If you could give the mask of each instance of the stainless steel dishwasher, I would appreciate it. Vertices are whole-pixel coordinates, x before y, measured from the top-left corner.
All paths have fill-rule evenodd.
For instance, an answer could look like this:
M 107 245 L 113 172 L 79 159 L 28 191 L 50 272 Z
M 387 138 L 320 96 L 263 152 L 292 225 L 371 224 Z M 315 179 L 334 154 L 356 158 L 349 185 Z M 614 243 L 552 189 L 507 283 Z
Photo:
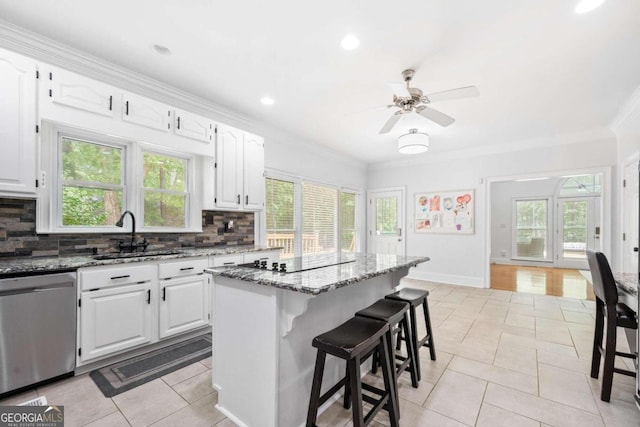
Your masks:
M 76 272 L 67 272 L 54 274 L 0 279 L 0 394 L 73 372 L 75 368 L 76 324 Z

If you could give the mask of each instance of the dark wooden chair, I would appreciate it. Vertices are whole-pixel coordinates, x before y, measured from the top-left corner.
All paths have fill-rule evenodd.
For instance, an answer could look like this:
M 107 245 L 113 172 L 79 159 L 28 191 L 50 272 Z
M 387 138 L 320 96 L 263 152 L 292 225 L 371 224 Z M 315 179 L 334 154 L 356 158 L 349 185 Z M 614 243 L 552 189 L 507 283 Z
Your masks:
M 430 359 L 436 361 L 436 356 L 432 330 L 431 325 L 427 298 L 429 294 L 428 290 L 423 290 L 411 288 L 403 288 L 396 292 L 388 295 L 384 298 L 393 300 L 406 302 L 410 304 L 409 312 L 411 336 L 414 347 L 414 351 L 417 361 L 416 365 L 417 367 L 418 380 L 421 380 L 420 361 L 419 351 L 421 347 L 428 347 L 430 352 Z M 417 319 L 416 308 L 422 304 L 426 330 L 426 335 L 421 338 L 417 338 Z M 398 338 L 404 340 L 408 343 L 403 335 L 399 333 Z M 398 340 L 396 347 L 397 351 L 400 347 L 400 341 Z
M 382 409 L 386 409 L 389 415 L 391 427 L 399 427 L 398 404 L 390 352 L 387 341 L 389 326 L 386 322 L 360 317 L 354 317 L 336 328 L 314 338 L 312 342 L 313 347 L 318 348 L 306 426 L 310 427 L 315 426 L 319 407 L 336 393 L 344 386 L 345 390 L 344 408 L 352 407 L 353 427 L 366 426 L 370 424 L 377 413 Z M 341 380 L 322 395 L 320 395 L 325 362 L 327 353 L 346 361 L 346 374 Z M 361 364 L 375 351 L 379 351 L 385 389 L 379 389 L 361 381 Z M 363 401 L 373 405 L 372 409 L 364 416 L 363 412 Z M 364 390 L 380 397 L 377 399 L 362 392 Z
M 638 355 L 616 351 L 617 335 L 617 327 L 637 329 L 638 325 L 634 311 L 622 303 L 618 303 L 618 294 L 616 284 L 607 259 L 603 253 L 587 250 L 587 257 L 592 277 L 592 282 L 596 300 L 595 326 L 591 372 L 591 378 L 598 378 L 600 367 L 601 358 L 604 357 L 601 397 L 603 401 L 610 402 L 613 374 L 617 373 L 635 377 L 635 372 L 614 367 L 615 356 L 636 359 Z M 604 347 L 602 345 L 606 319 L 606 341 Z

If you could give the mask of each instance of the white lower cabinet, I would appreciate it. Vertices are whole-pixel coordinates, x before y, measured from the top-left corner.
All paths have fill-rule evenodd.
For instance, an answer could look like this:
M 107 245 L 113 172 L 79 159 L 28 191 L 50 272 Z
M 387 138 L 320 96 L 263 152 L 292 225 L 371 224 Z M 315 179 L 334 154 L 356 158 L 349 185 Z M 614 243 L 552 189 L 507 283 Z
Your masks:
M 209 276 L 201 273 L 199 275 L 165 280 L 160 281 L 159 322 L 159 335 L 161 339 L 191 330 L 200 327 L 208 325 L 210 316 L 209 297 Z
M 152 294 L 152 282 L 141 283 L 92 291 L 82 292 L 80 300 L 81 336 L 80 340 L 79 357 L 85 361 L 119 352 L 154 341 L 152 322 L 153 302 Z

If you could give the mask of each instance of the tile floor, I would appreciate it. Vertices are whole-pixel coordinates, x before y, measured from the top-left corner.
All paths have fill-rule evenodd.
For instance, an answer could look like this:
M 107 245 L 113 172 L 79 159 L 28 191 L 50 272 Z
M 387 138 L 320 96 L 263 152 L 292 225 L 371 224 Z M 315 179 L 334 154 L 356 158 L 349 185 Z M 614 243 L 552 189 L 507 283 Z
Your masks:
M 615 374 L 611 403 L 606 403 L 599 400 L 600 383 L 589 376 L 593 327 L 593 302 L 559 297 L 455 286 L 405 279 L 402 284 L 430 290 L 429 300 L 438 360 L 431 362 L 426 347 L 421 352 L 422 380 L 418 389 L 412 388 L 407 374 L 400 377 L 401 426 L 640 426 L 640 412 L 633 401 L 634 379 Z M 35 389 L 1 401 L 0 405 L 20 402 L 44 394 L 51 403 L 65 405 L 66 426 L 210 426 L 227 427 L 235 425 L 214 408 L 218 395 L 211 387 L 211 359 L 206 359 L 110 399 L 104 397 L 88 376 L 84 375 Z M 350 426 L 350 413 L 335 402 L 319 419 L 319 426 Z M 390 424 L 383 412 L 377 416 L 372 425 L 381 426 Z M 369 374 L 365 380 L 380 384 L 380 378 Z M 624 334 L 619 333 L 621 350 L 625 350 Z

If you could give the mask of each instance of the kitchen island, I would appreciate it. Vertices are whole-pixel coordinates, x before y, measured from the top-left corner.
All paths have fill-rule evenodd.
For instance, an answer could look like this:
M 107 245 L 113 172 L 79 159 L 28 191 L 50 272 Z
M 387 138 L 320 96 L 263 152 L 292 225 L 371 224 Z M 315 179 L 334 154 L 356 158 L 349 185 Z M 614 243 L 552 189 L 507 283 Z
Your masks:
M 305 424 L 316 353 L 311 344 L 313 337 L 337 326 L 352 317 L 354 313 L 392 292 L 411 267 L 430 259 L 426 257 L 411 257 L 376 254 L 332 254 L 284 260 L 274 266 L 247 265 L 232 267 L 213 268 L 206 271 L 214 275 L 213 368 L 213 385 L 218 391 L 218 409 L 238 425 L 296 427 Z M 344 367 L 337 359 L 329 357 L 326 364 L 323 391 L 327 389 L 344 374 Z

